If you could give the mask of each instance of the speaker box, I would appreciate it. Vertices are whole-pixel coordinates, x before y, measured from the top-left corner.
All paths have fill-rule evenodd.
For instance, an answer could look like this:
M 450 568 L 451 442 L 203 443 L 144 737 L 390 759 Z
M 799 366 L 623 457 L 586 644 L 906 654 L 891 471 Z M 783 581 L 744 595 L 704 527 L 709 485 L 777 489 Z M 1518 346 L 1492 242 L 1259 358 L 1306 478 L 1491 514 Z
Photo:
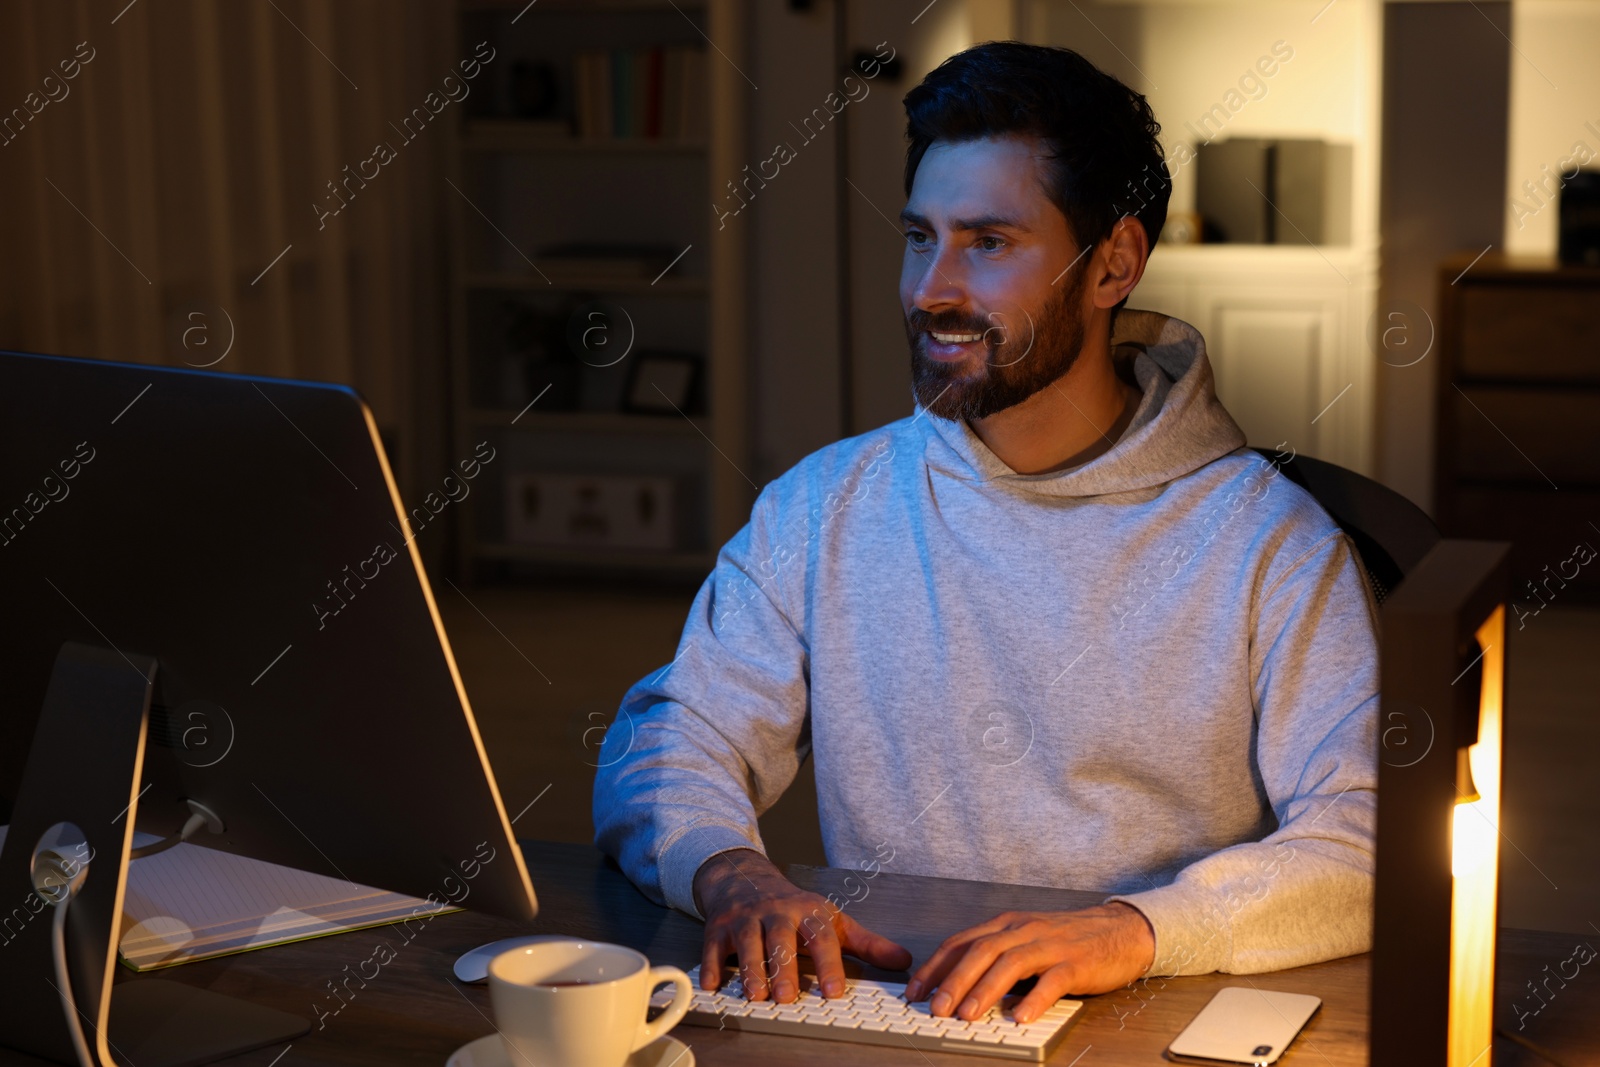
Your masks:
M 1226 140 L 1201 144 L 1197 152 L 1197 207 L 1203 221 L 1205 240 L 1232 243 L 1266 244 L 1272 242 L 1272 209 L 1269 202 L 1273 198 L 1272 141 L 1252 138 L 1231 138 Z
M 1317 245 L 1349 243 L 1352 147 L 1313 139 L 1232 138 L 1200 145 L 1197 155 L 1197 206 L 1204 221 L 1207 242 Z
M 1566 179 L 1559 193 L 1559 231 L 1558 256 L 1561 263 L 1571 265 L 1600 266 L 1600 170 L 1580 170 L 1570 179 Z

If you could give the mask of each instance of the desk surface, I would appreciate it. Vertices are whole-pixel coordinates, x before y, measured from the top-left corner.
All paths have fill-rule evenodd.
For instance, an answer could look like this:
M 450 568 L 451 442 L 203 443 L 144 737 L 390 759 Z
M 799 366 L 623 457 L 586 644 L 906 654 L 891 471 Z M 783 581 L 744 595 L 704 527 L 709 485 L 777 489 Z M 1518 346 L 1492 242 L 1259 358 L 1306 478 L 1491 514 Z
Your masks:
M 184 965 L 159 974 L 314 1019 L 337 1005 L 328 989 L 387 940 L 397 955 L 335 1015 L 292 1044 L 226 1060 L 237 1067 L 294 1067 L 298 1064 L 383 1065 L 413 1064 L 440 1067 L 455 1048 L 492 1031 L 487 986 L 463 987 L 450 976 L 458 954 L 493 939 L 525 933 L 560 933 L 628 944 L 658 963 L 690 968 L 699 962 L 702 925 L 684 915 L 652 904 L 591 846 L 522 842 L 540 904 L 540 916 L 529 925 L 464 912 L 436 917 L 408 943 L 395 927 L 381 927 Z M 1244 984 L 1318 995 L 1325 1005 L 1282 1063 L 1337 1067 L 1366 1063 L 1369 958 L 1363 955 L 1267 975 L 1179 977 L 1088 999 L 1083 1015 L 1049 1062 L 1095 1067 L 1166 1062 L 1160 1052 L 1219 987 Z M 922 878 L 886 873 L 850 886 L 848 911 L 867 926 L 904 944 L 920 962 L 947 935 L 1006 910 L 1064 909 L 1099 902 L 1101 895 L 1051 889 Z M 765 1067 L 828 1063 L 976 1067 L 981 1058 L 682 1026 L 676 1032 L 703 1066 L 758 1063 Z M 1600 978 L 1587 974 L 1570 983 L 1535 1018 L 1525 1018 L 1524 1033 L 1571 1066 L 1600 1060 Z M 1496 1010 L 1502 1029 L 1516 1030 L 1511 1001 L 1532 1005 L 1523 982 L 1568 957 L 1581 936 L 1504 931 Z M 800 885 L 825 892 L 862 873 L 795 866 L 789 873 Z M 1496 1040 L 1496 1065 L 1544 1063 L 1517 1044 Z M 42 1062 L 0 1049 L 0 1064 L 34 1064 Z M 140 980 L 123 968 L 117 981 Z

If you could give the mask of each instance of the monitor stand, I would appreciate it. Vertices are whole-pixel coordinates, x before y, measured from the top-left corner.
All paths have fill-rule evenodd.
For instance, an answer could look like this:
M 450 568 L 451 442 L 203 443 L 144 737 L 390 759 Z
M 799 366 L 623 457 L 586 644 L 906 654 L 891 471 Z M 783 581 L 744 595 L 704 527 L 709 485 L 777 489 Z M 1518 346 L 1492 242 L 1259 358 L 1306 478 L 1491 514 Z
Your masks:
M 32 870 L 37 843 L 57 824 L 72 824 L 86 842 L 87 872 L 66 916 L 66 957 L 80 1023 L 92 1057 L 105 1067 L 118 1063 L 140 1067 L 190 1067 L 239 1053 L 288 1042 L 310 1031 L 309 1020 L 173 981 L 140 978 L 113 985 L 121 913 L 141 781 L 151 696 L 157 672 L 156 659 L 69 642 L 63 644 L 54 665 L 0 859 L 0 979 L 0 1045 L 64 1064 L 78 1064 L 57 984 L 51 943 L 54 908 L 35 892 Z

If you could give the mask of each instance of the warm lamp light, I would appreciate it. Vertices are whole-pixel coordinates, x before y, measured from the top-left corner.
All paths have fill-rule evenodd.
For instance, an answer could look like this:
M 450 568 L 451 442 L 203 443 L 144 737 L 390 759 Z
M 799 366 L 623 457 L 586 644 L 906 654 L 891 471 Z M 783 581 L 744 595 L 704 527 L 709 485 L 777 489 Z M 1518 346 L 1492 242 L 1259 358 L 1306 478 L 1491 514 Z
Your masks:
M 1493 1030 L 1492 1009 L 1497 919 L 1506 603 L 1510 585 L 1506 542 L 1440 541 L 1383 604 L 1380 629 L 1382 744 L 1379 772 L 1371 1020 L 1371 1064 L 1375 1067 L 1491 1067 Z
M 1497 852 L 1496 829 L 1482 809 L 1481 802 L 1459 802 L 1453 816 L 1452 847 L 1452 876 L 1460 879 L 1478 869 L 1487 861 L 1494 858 Z
M 1501 701 L 1503 669 L 1505 607 L 1499 604 L 1474 635 L 1481 650 L 1476 664 L 1482 671 L 1469 668 L 1457 685 L 1481 678 L 1477 685 L 1463 693 L 1460 701 L 1471 704 L 1473 713 L 1462 717 L 1476 722 L 1476 739 L 1465 747 L 1472 786 L 1479 799 L 1466 802 L 1459 794 L 1452 815 L 1452 879 L 1449 1038 L 1448 1067 L 1468 1067 L 1489 1062 L 1483 1053 L 1491 1048 L 1493 1033 L 1492 1006 L 1497 920 L 1498 827 L 1501 767 Z

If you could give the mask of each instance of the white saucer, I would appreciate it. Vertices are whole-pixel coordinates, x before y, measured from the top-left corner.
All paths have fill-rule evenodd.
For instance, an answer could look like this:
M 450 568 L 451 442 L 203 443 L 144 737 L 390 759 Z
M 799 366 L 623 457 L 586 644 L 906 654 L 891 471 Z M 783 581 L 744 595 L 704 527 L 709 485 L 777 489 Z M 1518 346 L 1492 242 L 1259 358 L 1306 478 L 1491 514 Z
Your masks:
M 625 1067 L 694 1067 L 695 1059 L 690 1048 L 670 1035 L 665 1035 L 631 1055 L 625 1063 Z M 494 1033 L 471 1042 L 456 1050 L 447 1061 L 446 1067 L 514 1067 L 501 1036 Z
M 474 948 L 463 954 L 454 962 L 453 971 L 457 980 L 465 984 L 478 984 L 487 982 L 489 962 L 496 956 L 506 951 L 530 944 L 559 940 L 572 940 L 558 935 L 527 935 L 503 939 Z

